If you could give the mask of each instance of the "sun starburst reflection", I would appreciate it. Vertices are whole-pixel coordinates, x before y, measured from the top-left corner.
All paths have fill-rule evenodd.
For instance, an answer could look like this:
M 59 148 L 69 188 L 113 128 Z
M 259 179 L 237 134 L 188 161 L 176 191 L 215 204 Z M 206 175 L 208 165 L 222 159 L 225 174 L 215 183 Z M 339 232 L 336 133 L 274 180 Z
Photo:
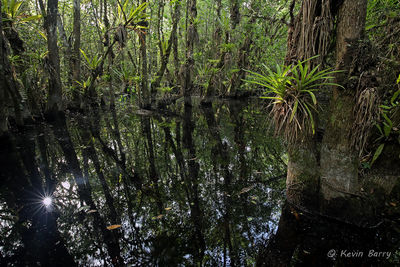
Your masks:
M 43 204 L 46 208 L 51 206 L 52 202 L 52 198 L 50 197 L 45 197 L 42 201 Z

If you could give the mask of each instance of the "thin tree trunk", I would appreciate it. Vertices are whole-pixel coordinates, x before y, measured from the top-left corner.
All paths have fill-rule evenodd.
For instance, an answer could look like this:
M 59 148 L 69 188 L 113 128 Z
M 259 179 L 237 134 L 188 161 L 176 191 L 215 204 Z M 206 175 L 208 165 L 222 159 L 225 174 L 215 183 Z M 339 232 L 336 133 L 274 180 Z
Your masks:
M 178 85 L 179 77 L 180 63 L 179 59 L 178 46 L 178 36 L 180 35 L 179 33 L 181 32 L 181 28 L 179 28 L 180 30 L 177 29 L 177 33 L 176 34 L 172 40 L 173 49 L 173 53 L 174 61 L 173 59 L 174 69 L 174 73 L 175 79 L 174 83 Z M 179 14 L 176 19 L 177 21 L 178 23 L 180 19 L 180 11 Z M 171 10 L 171 17 L 173 17 L 173 10 Z
M 48 57 L 49 86 L 49 93 L 48 97 L 46 110 L 49 115 L 54 112 L 62 111 L 62 88 L 60 74 L 60 63 L 58 47 L 57 42 L 57 26 L 58 4 L 58 0 L 48 0 L 47 5 L 47 10 L 44 24 L 47 35 Z
M 152 103 L 155 102 L 157 92 L 157 88 L 159 87 L 169 61 L 169 57 L 172 49 L 173 41 L 176 37 L 177 28 L 179 17 L 180 4 L 176 3 L 174 5 L 174 10 L 172 19 L 173 21 L 173 25 L 169 40 L 168 41 L 168 45 L 165 51 L 165 53 L 161 50 L 163 50 L 161 42 L 160 40 L 160 44 L 161 65 L 156 75 L 156 78 L 154 82 L 152 82 L 151 87 L 151 99 Z
M 8 131 L 8 127 L 7 123 L 8 119 L 8 112 L 6 104 L 7 102 L 6 86 L 5 73 L 4 59 L 5 55 L 3 47 L 4 47 L 3 34 L 3 25 L 2 12 L 0 12 L 0 136 L 4 133 Z M 2 4 L 0 1 L 0 10 L 2 10 Z
M 81 98 L 81 93 L 79 89 L 80 87 L 78 83 L 81 81 L 81 58 L 80 54 L 81 38 L 81 27 L 80 0 L 74 0 L 73 3 L 73 34 L 72 32 L 74 43 L 73 42 L 71 62 L 72 68 L 72 79 L 73 95 L 76 106 L 80 107 L 82 101 Z
M 139 104 L 141 108 L 149 109 L 150 107 L 150 92 L 148 86 L 148 74 L 147 55 L 147 51 L 146 38 L 147 30 L 142 28 L 138 35 L 139 36 L 140 48 L 141 71 L 141 77 L 140 88 L 142 100 L 141 98 Z M 146 1 L 142 1 L 143 4 Z M 145 9 L 143 12 L 145 13 Z
M 240 16 L 239 1 L 237 0 L 230 0 L 230 14 L 231 26 L 233 30 L 234 30 L 239 23 L 240 22 L 241 14 Z
M 184 65 L 182 65 L 180 73 L 181 73 L 181 87 L 183 91 L 183 96 L 188 97 L 192 92 L 193 88 L 193 84 L 192 77 L 194 66 L 194 45 L 198 39 L 198 35 L 197 28 L 194 22 L 197 16 L 196 0 L 187 0 L 187 16 L 186 23 L 188 24 L 187 28 L 186 39 L 186 60 Z

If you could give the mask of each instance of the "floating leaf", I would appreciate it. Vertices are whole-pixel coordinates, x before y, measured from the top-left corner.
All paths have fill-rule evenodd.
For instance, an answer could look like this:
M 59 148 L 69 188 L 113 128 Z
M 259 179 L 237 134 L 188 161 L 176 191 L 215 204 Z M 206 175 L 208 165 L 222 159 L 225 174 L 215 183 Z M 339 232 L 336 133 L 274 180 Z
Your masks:
M 92 210 L 90 210 L 86 213 L 90 214 L 98 211 L 94 209 Z
M 253 184 L 252 186 L 244 188 L 239 192 L 239 195 L 245 193 L 249 191 L 255 187 Z
M 152 217 L 152 220 L 155 220 L 160 219 L 165 215 L 161 214 L 160 215 Z
M 89 206 L 85 205 L 83 206 L 81 206 L 77 211 L 79 212 L 84 210 L 88 210 L 91 208 Z
M 121 227 L 121 225 L 120 224 L 117 224 L 108 226 L 107 227 L 108 230 L 113 230 Z
M 253 218 L 252 217 L 248 217 L 247 219 L 249 222 L 253 220 Z
M 166 207 L 165 210 L 167 211 L 173 209 L 170 207 Z
M 293 209 L 291 212 L 295 217 L 297 221 L 298 220 L 300 219 L 299 213 Z

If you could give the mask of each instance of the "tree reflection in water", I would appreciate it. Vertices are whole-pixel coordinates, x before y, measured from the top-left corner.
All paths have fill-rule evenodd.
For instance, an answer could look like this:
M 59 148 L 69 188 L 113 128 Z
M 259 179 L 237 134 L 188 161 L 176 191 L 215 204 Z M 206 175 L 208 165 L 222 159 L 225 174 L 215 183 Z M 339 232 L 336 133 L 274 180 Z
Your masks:
M 35 124 L 15 133 L 1 137 L 1 239 L 0 243 L 1 265 L 20 266 L 104 266 L 250 266 L 254 265 L 275 266 L 287 265 L 291 262 L 314 263 L 309 259 L 317 259 L 330 265 L 332 261 L 325 255 L 328 248 L 338 248 L 336 243 L 316 242 L 320 233 L 309 225 L 320 219 L 310 219 L 285 205 L 280 218 L 281 206 L 284 199 L 286 153 L 280 140 L 271 136 L 265 113 L 257 103 L 217 102 L 212 106 L 199 106 L 186 99 L 186 105 L 177 103 L 173 112 L 136 114 L 130 107 L 120 107 L 120 112 L 104 107 L 86 116 L 79 114 L 61 114 L 50 124 Z M 361 239 L 351 238 L 350 226 L 327 227 L 325 241 L 343 229 L 347 236 L 347 245 L 378 241 L 366 233 Z M 394 247 L 389 244 L 381 250 Z

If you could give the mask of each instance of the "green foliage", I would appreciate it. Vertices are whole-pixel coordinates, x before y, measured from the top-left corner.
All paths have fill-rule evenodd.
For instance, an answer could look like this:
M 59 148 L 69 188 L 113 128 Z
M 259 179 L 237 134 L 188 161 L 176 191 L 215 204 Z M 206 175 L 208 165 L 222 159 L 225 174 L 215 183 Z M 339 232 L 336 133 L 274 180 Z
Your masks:
M 225 44 L 221 44 L 220 47 L 221 52 L 232 52 L 234 50 L 235 46 L 235 44 L 231 43 L 223 43 Z
M 83 89 L 87 89 L 89 86 L 90 88 L 91 82 L 92 84 L 91 77 L 87 77 L 89 78 L 85 81 L 81 82 L 76 81 Z
M 387 19 L 392 17 L 392 18 L 397 16 L 400 9 L 400 6 L 398 0 L 369 0 L 367 8 L 367 17 L 366 30 L 368 31 L 380 27 L 388 22 Z
M 37 15 L 29 16 L 23 13 L 22 7 L 24 2 L 25 1 L 7 0 L 2 0 L 2 12 L 7 16 L 2 20 L 8 20 L 12 22 L 13 23 L 23 23 L 40 19 L 42 17 L 41 15 Z
M 129 8 L 128 4 L 133 2 L 127 0 L 120 5 L 118 5 L 117 12 L 117 20 L 118 20 L 117 24 L 133 25 L 134 26 L 130 26 L 128 27 L 135 28 L 143 28 L 143 26 L 140 26 L 134 25 L 140 21 L 146 20 L 147 18 L 144 12 L 143 12 L 147 6 L 148 4 L 147 2 L 140 4 L 136 9 L 134 5 L 130 6 Z
M 247 82 L 261 86 L 265 88 L 264 94 L 261 98 L 274 100 L 272 111 L 277 132 L 282 132 L 285 136 L 287 140 L 296 140 L 298 132 L 311 128 L 312 134 L 315 134 L 315 122 L 313 113 L 317 111 L 317 100 L 314 92 L 325 86 L 341 86 L 328 80 L 335 78 L 331 75 L 339 71 L 328 69 L 319 70 L 320 65 L 310 69 L 309 64 L 310 59 L 303 61 L 298 61 L 297 65 L 287 66 L 276 65 L 276 72 L 263 65 L 266 70 L 267 74 L 260 74 L 252 71 L 248 71 L 250 74 Z
M 380 134 L 376 141 L 382 141 L 374 153 L 373 157 L 370 164 L 371 166 L 378 158 L 381 154 L 385 145 L 385 143 L 391 139 L 391 134 L 395 134 L 399 143 L 400 143 L 400 138 L 399 125 L 395 125 L 394 119 L 398 122 L 398 118 L 400 111 L 400 102 L 399 104 L 400 96 L 400 87 L 391 97 L 389 103 L 382 105 L 380 105 L 382 120 L 380 124 L 375 124 Z M 397 84 L 400 85 L 400 74 L 397 80 Z
M 86 61 L 88 67 L 92 70 L 96 69 L 100 63 L 102 59 L 102 57 L 98 57 L 96 54 L 91 60 L 81 48 L 80 50 Z
M 174 89 L 172 87 L 164 86 L 166 87 L 162 87 L 158 88 L 159 91 L 164 93 L 168 93 L 172 91 Z

